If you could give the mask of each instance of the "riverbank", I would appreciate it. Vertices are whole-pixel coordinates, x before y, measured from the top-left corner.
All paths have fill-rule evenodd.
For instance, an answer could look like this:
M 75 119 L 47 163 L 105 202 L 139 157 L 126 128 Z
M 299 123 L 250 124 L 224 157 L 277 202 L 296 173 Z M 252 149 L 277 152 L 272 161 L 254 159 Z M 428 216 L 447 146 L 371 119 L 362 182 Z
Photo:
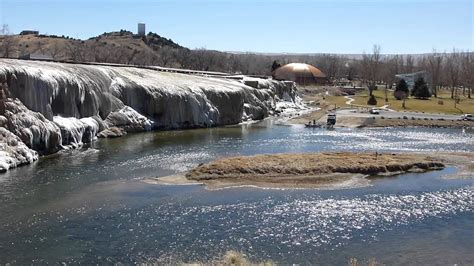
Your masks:
M 422 172 L 443 169 L 445 165 L 443 159 L 433 157 L 415 153 L 375 153 L 359 152 L 355 153 L 347 152 L 326 152 L 320 153 L 285 154 L 260 155 L 243 157 L 235 157 L 217 160 L 210 163 L 201 165 L 182 175 L 177 175 L 146 181 L 151 183 L 168 184 L 204 184 L 210 189 L 217 189 L 226 187 L 245 186 L 251 186 L 273 188 L 341 188 L 367 185 L 369 180 L 364 177 L 386 175 L 394 175 L 409 172 Z

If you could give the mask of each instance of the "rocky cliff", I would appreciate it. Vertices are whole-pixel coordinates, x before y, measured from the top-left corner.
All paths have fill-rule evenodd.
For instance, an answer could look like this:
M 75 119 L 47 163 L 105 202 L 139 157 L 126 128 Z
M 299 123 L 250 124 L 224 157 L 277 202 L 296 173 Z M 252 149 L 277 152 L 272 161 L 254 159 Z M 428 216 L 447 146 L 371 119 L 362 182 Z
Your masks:
M 99 133 L 112 127 L 128 132 L 136 132 L 148 130 L 206 127 L 234 124 L 250 119 L 261 119 L 273 113 L 279 101 L 288 101 L 295 104 L 296 92 L 295 84 L 270 80 L 242 77 L 237 80 L 161 72 L 151 69 L 123 66 L 72 64 L 6 59 L 0 59 L 0 81 L 3 91 L 3 106 L 0 110 L 1 126 L 15 135 L 29 148 L 43 154 L 55 152 L 61 149 L 78 146 L 85 142 L 93 141 L 98 136 L 108 135 Z

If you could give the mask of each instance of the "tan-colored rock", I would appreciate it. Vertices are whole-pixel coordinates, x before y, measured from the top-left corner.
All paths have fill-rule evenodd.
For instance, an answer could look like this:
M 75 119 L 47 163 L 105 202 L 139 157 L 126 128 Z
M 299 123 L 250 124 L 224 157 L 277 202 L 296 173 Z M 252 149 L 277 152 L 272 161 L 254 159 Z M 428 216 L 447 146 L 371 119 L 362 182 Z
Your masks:
M 97 134 L 97 137 L 102 138 L 111 138 L 120 137 L 127 134 L 127 132 L 123 129 L 116 127 L 111 127 L 106 129 L 105 129 Z

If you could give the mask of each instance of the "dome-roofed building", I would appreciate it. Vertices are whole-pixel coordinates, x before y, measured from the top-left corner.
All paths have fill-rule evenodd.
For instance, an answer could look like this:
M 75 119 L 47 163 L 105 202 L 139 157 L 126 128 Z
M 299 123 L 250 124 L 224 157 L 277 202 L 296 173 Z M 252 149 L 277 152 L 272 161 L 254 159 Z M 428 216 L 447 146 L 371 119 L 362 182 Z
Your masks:
M 272 77 L 277 80 L 290 80 L 302 85 L 315 84 L 323 84 L 328 82 L 326 75 L 322 71 L 315 67 L 311 65 L 302 63 L 290 63 L 280 67 L 276 69 L 272 72 Z

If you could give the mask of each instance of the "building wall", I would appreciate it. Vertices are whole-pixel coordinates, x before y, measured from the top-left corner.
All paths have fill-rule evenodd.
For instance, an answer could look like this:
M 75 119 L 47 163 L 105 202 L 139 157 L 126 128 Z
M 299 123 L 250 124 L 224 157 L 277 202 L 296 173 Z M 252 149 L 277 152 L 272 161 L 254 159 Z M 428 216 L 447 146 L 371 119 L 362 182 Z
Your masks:
M 432 83 L 432 79 L 431 74 L 425 71 L 421 71 L 420 72 L 401 74 L 394 75 L 400 79 L 404 79 L 408 86 L 410 90 L 413 88 L 415 82 L 418 78 L 422 77 L 427 84 L 431 91 L 433 92 Z

